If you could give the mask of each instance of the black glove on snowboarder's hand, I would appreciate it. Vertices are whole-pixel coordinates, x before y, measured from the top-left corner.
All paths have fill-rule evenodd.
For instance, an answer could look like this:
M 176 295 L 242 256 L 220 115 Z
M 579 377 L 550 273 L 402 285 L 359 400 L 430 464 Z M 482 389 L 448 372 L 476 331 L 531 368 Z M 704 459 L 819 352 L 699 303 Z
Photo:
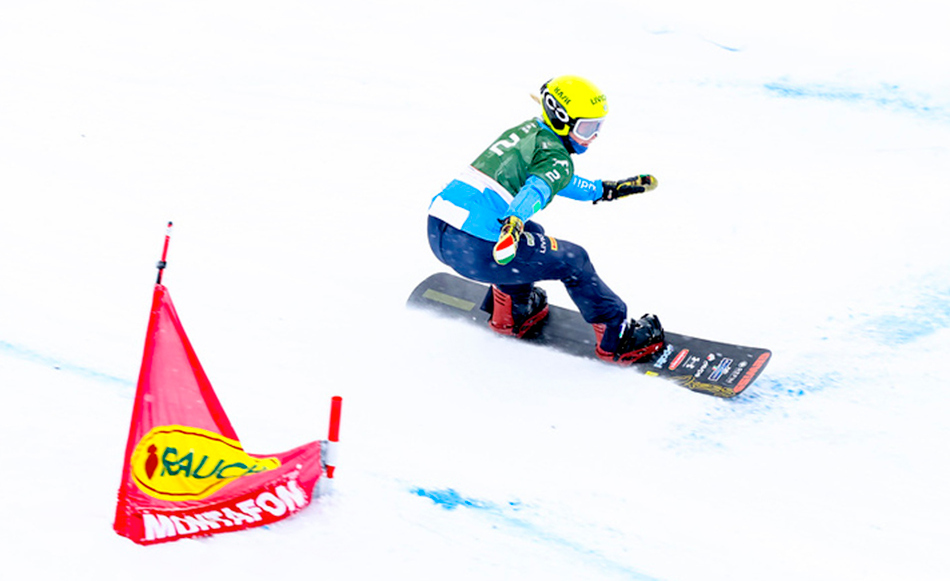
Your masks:
M 602 197 L 594 201 L 595 204 L 600 201 L 612 201 L 616 199 L 653 190 L 657 187 L 658 181 L 654 176 L 645 174 L 618 181 L 602 181 L 603 193 Z

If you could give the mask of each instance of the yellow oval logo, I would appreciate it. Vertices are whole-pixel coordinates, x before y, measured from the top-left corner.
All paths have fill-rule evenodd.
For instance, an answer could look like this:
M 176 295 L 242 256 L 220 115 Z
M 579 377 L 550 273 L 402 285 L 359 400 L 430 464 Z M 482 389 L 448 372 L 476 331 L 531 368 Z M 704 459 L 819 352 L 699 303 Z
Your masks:
M 187 501 L 204 499 L 240 477 L 278 468 L 281 464 L 277 457 L 257 458 L 245 453 L 240 442 L 203 429 L 178 425 L 157 426 L 151 430 L 139 441 L 131 457 L 132 478 L 140 490 L 151 497 L 172 501 Z

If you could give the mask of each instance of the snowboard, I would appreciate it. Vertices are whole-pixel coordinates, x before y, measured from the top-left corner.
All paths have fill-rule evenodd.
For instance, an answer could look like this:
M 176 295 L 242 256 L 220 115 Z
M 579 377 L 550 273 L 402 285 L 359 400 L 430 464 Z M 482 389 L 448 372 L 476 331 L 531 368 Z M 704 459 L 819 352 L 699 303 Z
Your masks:
M 771 356 L 770 350 L 713 341 L 665 331 L 666 343 L 662 349 L 646 360 L 636 363 L 630 368 L 646 375 L 663 378 L 694 391 L 724 398 L 734 397 L 748 388 L 764 370 Z M 464 320 L 480 326 L 491 332 L 488 326 L 489 316 L 481 307 L 490 287 L 451 274 L 436 273 L 423 280 L 412 292 L 407 302 L 408 306 L 428 310 L 451 318 Z M 579 312 L 549 304 L 549 314 L 538 332 L 533 336 L 517 340 L 548 347 L 568 354 L 599 361 L 595 354 L 596 339 L 592 326 L 583 320 Z

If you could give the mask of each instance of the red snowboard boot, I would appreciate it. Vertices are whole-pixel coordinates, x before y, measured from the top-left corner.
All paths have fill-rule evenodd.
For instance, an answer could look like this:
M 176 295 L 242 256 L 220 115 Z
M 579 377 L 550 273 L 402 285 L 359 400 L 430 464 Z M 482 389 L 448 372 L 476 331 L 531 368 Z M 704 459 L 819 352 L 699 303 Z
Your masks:
M 491 289 L 492 299 L 490 303 L 490 311 L 491 316 L 489 323 L 491 329 L 500 334 L 514 336 L 519 338 L 523 337 L 533 329 L 537 330 L 548 314 L 549 310 L 545 292 L 539 288 L 533 288 L 527 302 L 522 304 L 515 304 L 510 296 L 492 285 Z
M 624 323 L 620 329 L 612 329 L 606 340 L 607 326 L 603 324 L 597 324 L 593 325 L 597 339 L 596 356 L 602 360 L 624 366 L 629 366 L 638 361 L 644 360 L 661 349 L 665 342 L 663 329 L 657 317 L 648 313 L 636 321 L 632 320 Z

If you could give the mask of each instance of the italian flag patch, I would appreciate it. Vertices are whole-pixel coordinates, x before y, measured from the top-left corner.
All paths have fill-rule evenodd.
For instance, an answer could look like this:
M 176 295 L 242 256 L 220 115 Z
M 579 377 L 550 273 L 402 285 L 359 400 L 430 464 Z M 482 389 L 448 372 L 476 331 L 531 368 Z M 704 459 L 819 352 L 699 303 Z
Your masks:
M 514 237 L 509 234 L 501 238 L 496 244 L 493 249 L 493 257 L 496 262 L 501 265 L 505 265 L 511 262 L 514 258 L 516 253 L 517 247 Z

